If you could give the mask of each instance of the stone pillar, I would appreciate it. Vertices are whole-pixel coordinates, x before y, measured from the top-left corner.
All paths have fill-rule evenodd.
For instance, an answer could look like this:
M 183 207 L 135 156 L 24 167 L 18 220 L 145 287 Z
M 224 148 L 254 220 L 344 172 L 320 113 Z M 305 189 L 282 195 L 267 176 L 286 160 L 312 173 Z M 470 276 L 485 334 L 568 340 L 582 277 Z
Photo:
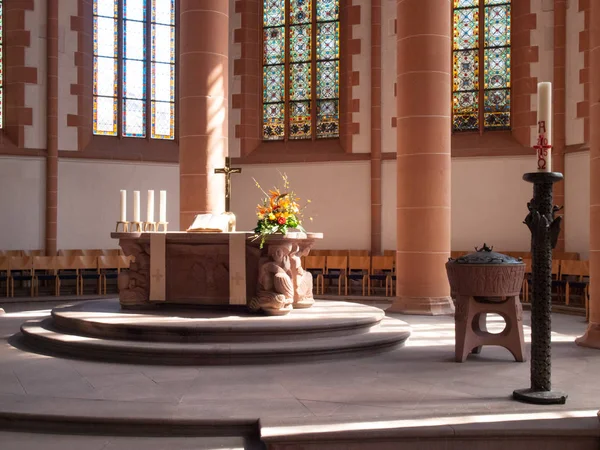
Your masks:
M 381 153 L 382 147 L 382 116 L 381 112 L 382 94 L 381 88 L 382 78 L 382 62 L 381 27 L 382 19 L 381 0 L 371 0 L 371 7 L 372 18 L 371 23 L 371 255 L 381 255 L 382 221 L 382 181 L 381 177 L 382 167 Z
M 180 0 L 179 44 L 179 143 L 180 165 L 180 227 L 183 231 L 190 226 L 195 215 L 201 213 L 220 213 L 224 211 L 225 201 L 225 180 L 223 175 L 214 174 L 214 169 L 224 167 L 228 144 L 228 83 L 229 1 L 221 0 Z
M 55 256 L 57 252 L 57 220 L 58 160 L 58 6 L 59 0 L 48 0 L 47 5 L 47 119 L 47 150 L 46 173 L 46 213 L 45 236 L 45 251 L 47 256 Z
M 589 302 L 590 312 L 588 329 L 584 335 L 575 341 L 578 345 L 600 349 L 600 2 L 593 0 L 590 4 L 590 69 L 589 73 L 590 79 L 590 206 L 590 252 L 589 256 L 590 270 L 590 298 Z
M 552 162 L 552 171 L 565 173 L 566 126 L 566 28 L 567 6 L 567 0 L 554 0 L 554 52 L 553 95 L 553 119 L 552 123 L 553 133 L 552 143 L 553 147 Z M 554 204 L 565 207 L 565 181 L 559 181 L 554 186 Z M 565 251 L 565 209 L 556 214 L 563 217 L 561 229 L 555 251 Z
M 445 265 L 450 255 L 451 152 L 451 0 L 397 0 L 397 232 L 397 296 L 389 311 L 410 314 L 448 314 L 454 311 Z

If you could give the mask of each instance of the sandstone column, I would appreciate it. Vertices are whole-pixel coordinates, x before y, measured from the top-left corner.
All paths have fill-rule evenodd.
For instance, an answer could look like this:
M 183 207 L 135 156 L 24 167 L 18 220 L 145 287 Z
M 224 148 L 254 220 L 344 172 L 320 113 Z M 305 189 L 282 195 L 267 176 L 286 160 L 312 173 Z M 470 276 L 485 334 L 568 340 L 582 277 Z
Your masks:
M 381 153 L 382 147 L 382 116 L 381 112 L 382 94 L 381 88 L 382 76 L 382 64 L 381 27 L 382 17 L 381 0 L 371 0 L 371 12 L 372 16 L 371 23 L 371 255 L 381 255 L 382 215 L 382 181 L 381 177 L 382 167 Z
M 552 162 L 552 171 L 565 173 L 566 124 L 566 32 L 567 0 L 554 0 L 554 66 L 553 89 L 553 119 L 552 123 L 553 135 L 552 143 L 553 147 Z M 564 180 L 554 184 L 554 204 L 561 206 L 565 206 L 565 197 L 564 193 L 565 185 Z M 555 251 L 565 251 L 565 211 L 564 209 L 557 214 L 563 216 L 561 230 Z
M 58 6 L 59 0 L 48 0 L 47 5 L 47 124 L 47 149 L 46 172 L 46 213 L 45 236 L 45 251 L 47 256 L 55 256 L 57 252 L 57 214 L 58 204 L 57 192 L 58 170 Z
M 224 167 L 228 141 L 228 83 L 229 1 L 221 0 L 180 0 L 179 45 L 179 116 L 180 192 L 180 228 L 184 230 L 191 225 L 194 216 L 199 213 L 219 213 L 224 211 L 225 197 L 225 180 L 223 175 L 214 174 L 214 169 Z
M 590 253 L 589 257 L 590 269 L 590 313 L 588 329 L 584 335 L 576 340 L 578 345 L 600 349 L 600 2 L 593 0 L 590 4 L 590 69 L 589 73 L 590 79 Z
M 449 314 L 454 310 L 445 268 L 450 253 L 451 151 L 451 0 L 397 0 L 397 232 L 397 299 L 388 311 L 412 314 Z

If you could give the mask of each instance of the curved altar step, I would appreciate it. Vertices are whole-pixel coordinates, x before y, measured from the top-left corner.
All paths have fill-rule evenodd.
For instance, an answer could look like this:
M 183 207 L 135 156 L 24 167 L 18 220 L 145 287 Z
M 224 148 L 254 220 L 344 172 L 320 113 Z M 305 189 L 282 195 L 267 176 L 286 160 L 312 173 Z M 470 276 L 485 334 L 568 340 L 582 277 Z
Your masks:
M 62 332 L 103 338 L 161 342 L 207 342 L 218 343 L 235 342 L 284 341 L 350 335 L 368 331 L 372 327 L 378 325 L 386 315 L 380 308 L 344 302 L 320 301 L 310 308 L 294 310 L 292 314 L 284 316 L 267 316 L 254 314 L 241 307 L 237 309 L 206 309 L 179 308 L 169 305 L 154 310 L 144 311 L 121 310 L 118 299 L 85 302 L 57 307 L 52 310 L 52 326 Z
M 23 323 L 21 330 L 26 344 L 37 350 L 73 357 L 130 363 L 186 365 L 277 363 L 303 361 L 325 358 L 367 355 L 394 348 L 404 343 L 410 334 L 409 326 L 403 321 L 386 317 L 380 309 L 354 303 L 317 301 L 312 308 L 295 311 L 284 317 L 269 317 L 212 310 L 168 309 L 142 313 L 120 312 L 117 300 L 100 300 L 55 308 L 49 318 Z

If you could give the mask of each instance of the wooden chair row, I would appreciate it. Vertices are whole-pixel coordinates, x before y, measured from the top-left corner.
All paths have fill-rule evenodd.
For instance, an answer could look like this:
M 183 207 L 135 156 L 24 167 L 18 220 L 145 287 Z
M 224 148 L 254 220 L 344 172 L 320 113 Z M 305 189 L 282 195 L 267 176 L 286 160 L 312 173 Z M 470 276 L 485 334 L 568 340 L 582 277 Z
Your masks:
M 311 256 L 370 256 L 370 250 L 327 250 L 315 249 L 317 250 L 311 250 Z M 553 258 L 557 260 L 580 260 L 580 255 L 576 252 L 553 252 Z M 516 258 L 531 259 L 531 253 L 522 251 L 501 251 L 499 252 Z M 474 251 L 452 251 L 450 256 L 454 259 L 473 252 Z M 384 250 L 383 256 L 391 256 L 395 257 L 397 251 L 393 250 Z
M 57 251 L 57 256 L 117 256 L 122 255 L 121 249 L 68 249 L 64 250 L 62 249 Z M 45 256 L 45 250 L 0 250 L 0 256 L 13 256 L 17 257 L 24 256 Z
M 106 278 L 116 278 L 121 270 L 129 268 L 132 258 L 120 255 L 111 256 L 57 256 L 53 257 L 41 256 L 0 256 L 0 282 L 6 283 L 6 296 L 14 296 L 15 281 L 29 283 L 31 296 L 39 295 L 39 281 L 54 282 L 54 294 L 60 296 L 62 282 L 68 280 L 74 280 L 76 287 L 76 295 L 82 295 L 84 286 L 84 281 L 90 279 L 96 280 L 98 294 L 106 293 Z
M 332 255 L 328 256 L 310 255 L 304 259 L 304 268 L 315 276 L 317 295 L 324 293 L 325 280 L 337 280 L 338 295 L 341 295 L 343 289 L 346 296 L 348 292 L 348 280 L 356 280 L 361 282 L 363 296 L 367 294 L 371 295 L 373 281 L 385 282 L 385 295 L 393 295 L 393 283 L 395 279 L 394 270 L 394 257 L 390 256 L 342 256 Z
M 553 254 L 553 259 L 562 261 L 567 260 L 580 260 L 580 255 L 576 252 L 559 252 L 555 251 Z M 521 258 L 524 260 L 531 259 L 531 252 L 515 251 L 497 251 L 500 253 L 517 258 Z M 451 256 L 454 260 L 459 257 L 474 252 L 472 251 L 451 251 Z
M 589 261 L 573 260 L 559 260 L 553 259 L 552 274 L 553 278 L 552 285 L 556 289 L 559 299 L 564 295 L 564 299 L 565 305 L 570 306 L 572 289 L 574 288 L 582 290 L 583 299 L 587 317 L 589 313 L 589 287 L 590 283 L 589 276 Z M 524 262 L 526 266 L 525 271 L 526 275 L 523 284 L 523 301 L 527 303 L 530 302 L 530 284 L 532 268 L 532 263 L 531 259 L 525 259 Z

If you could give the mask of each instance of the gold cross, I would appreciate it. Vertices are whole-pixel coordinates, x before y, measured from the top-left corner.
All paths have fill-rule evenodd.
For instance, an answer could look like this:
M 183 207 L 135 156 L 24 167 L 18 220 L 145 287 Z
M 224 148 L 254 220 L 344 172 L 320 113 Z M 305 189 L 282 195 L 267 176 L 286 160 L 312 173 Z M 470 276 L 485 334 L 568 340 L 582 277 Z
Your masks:
M 230 158 L 226 156 L 225 161 L 225 168 L 219 168 L 215 169 L 215 174 L 225 174 L 225 203 L 226 201 L 225 208 L 226 212 L 230 212 L 231 188 L 231 174 L 239 173 L 243 172 L 241 168 L 231 168 L 230 163 Z

